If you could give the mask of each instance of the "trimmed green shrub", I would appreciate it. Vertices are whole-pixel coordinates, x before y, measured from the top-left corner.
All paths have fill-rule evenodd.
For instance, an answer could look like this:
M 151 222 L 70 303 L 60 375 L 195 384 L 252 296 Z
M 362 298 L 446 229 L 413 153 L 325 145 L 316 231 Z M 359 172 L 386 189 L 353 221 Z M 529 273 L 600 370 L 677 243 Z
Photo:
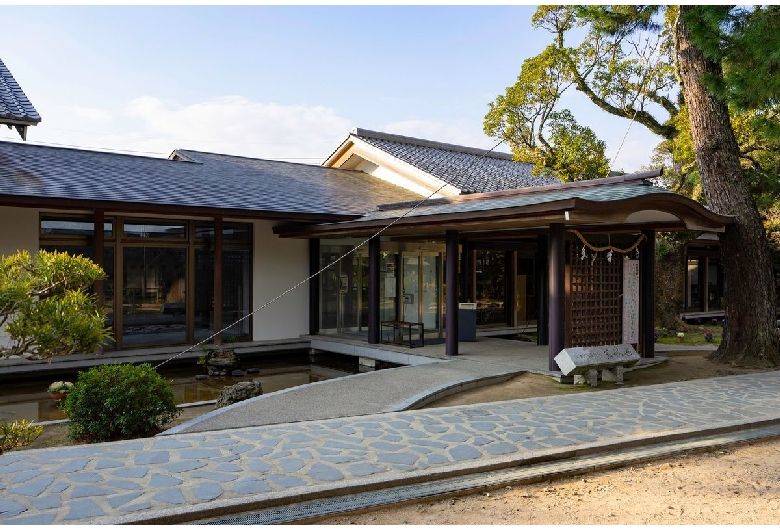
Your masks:
M 178 416 L 180 411 L 175 404 L 173 391 L 168 384 L 150 365 L 115 364 L 96 366 L 85 372 L 80 372 L 72 390 L 66 398 L 63 408 L 69 418 L 68 436 L 74 439 L 95 442 L 150 436 L 159 432 L 164 425 Z
M 63 252 L 41 250 L 33 257 L 26 250 L 7 257 L 0 257 L 0 325 L 5 325 L 5 332 L 13 341 L 10 347 L 0 349 L 0 357 L 30 353 L 46 358 L 73 353 L 90 353 L 110 339 L 109 329 L 105 325 L 105 311 L 97 306 L 95 296 L 87 292 L 95 281 L 106 278 L 103 269 L 84 256 L 73 256 Z
M 19 420 L 11 423 L 5 422 L 0 423 L 0 455 L 4 451 L 32 443 L 43 431 L 43 427 L 33 425 L 29 420 Z

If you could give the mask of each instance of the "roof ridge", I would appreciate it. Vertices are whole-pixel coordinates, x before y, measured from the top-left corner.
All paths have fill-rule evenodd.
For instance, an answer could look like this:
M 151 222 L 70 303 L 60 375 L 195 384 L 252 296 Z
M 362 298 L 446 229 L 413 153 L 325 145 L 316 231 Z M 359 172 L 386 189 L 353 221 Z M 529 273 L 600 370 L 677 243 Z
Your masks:
M 82 147 L 71 147 L 52 145 L 48 145 L 39 143 L 23 142 L 0 139 L 0 144 L 19 146 L 22 148 L 29 148 L 48 149 L 68 151 L 74 151 L 90 153 L 94 154 L 118 156 L 134 158 L 140 158 L 148 160 L 171 161 L 166 157 L 155 157 L 147 155 L 143 155 L 128 153 L 122 153 L 110 151 L 101 151 L 94 149 L 90 149 Z
M 407 136 L 376 131 L 356 127 L 352 129 L 351 134 L 356 136 L 361 137 L 405 143 L 418 146 L 440 149 L 481 156 L 487 156 L 504 160 L 514 160 L 513 154 L 498 152 L 492 150 L 465 146 Z
M 208 155 L 231 158 L 235 158 L 239 159 L 284 164 L 309 167 L 317 167 L 325 169 L 333 169 L 341 171 L 350 171 L 364 173 L 364 172 L 357 170 L 351 170 L 329 167 L 325 167 L 320 164 L 309 164 L 298 162 L 293 162 L 285 160 L 272 160 L 264 158 L 246 156 L 244 155 L 237 155 L 187 149 L 175 149 L 174 152 L 179 153 L 195 153 L 203 155 Z
M 619 184 L 646 185 L 645 179 L 658 177 L 662 175 L 663 169 L 657 169 L 624 175 L 561 183 L 543 186 L 536 186 L 480 193 L 460 195 L 453 197 L 430 199 L 425 204 L 445 204 L 467 202 L 479 200 L 527 195 L 574 188 L 587 188 Z M 403 208 L 410 205 L 410 201 L 398 203 L 380 204 L 376 210 L 385 211 Z

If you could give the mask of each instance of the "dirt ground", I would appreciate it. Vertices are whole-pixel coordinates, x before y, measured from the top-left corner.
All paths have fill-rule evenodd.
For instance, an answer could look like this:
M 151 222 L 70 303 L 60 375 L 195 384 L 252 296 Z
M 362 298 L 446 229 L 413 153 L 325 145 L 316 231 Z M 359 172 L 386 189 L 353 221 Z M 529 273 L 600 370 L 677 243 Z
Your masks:
M 315 524 L 545 524 L 776 524 L 780 516 L 780 440 L 771 440 L 731 448 L 661 460 L 652 463 L 531 484 L 510 487 L 435 501 L 418 502 L 360 513 L 317 520 Z M 710 362 L 702 352 L 666 354 L 670 360 L 662 366 L 629 372 L 625 376 L 625 387 L 758 372 L 763 370 L 738 368 Z M 543 376 L 524 374 L 502 384 L 470 391 L 442 399 L 430 406 L 447 406 L 560 394 L 575 391 L 606 391 L 615 385 L 601 385 L 596 389 L 580 386 L 561 385 Z

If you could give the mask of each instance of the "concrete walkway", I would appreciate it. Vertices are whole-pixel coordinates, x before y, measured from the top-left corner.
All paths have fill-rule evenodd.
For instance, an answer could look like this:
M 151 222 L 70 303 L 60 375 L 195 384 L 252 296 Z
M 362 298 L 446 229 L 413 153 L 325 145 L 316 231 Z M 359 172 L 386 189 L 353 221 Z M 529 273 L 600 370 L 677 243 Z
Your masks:
M 461 355 L 448 358 L 444 355 L 444 345 L 401 351 L 410 366 L 353 375 L 290 388 L 247 400 L 205 414 L 166 431 L 163 435 L 198 432 L 303 421 L 329 419 L 408 410 L 418 407 L 450 394 L 505 381 L 521 373 L 530 372 L 560 377 L 560 372 L 550 372 L 548 368 L 547 347 L 523 342 L 490 338 L 481 338 L 476 342 L 461 344 Z M 665 356 L 654 359 L 642 359 L 636 367 L 645 367 L 666 361 Z M 385 347 L 380 353 L 391 354 L 395 352 Z M 416 359 L 410 359 L 412 352 L 417 353 Z
M 12 524 L 123 523 L 173 523 L 199 520 L 299 502 L 565 458 L 584 452 L 595 452 L 732 429 L 780 422 L 780 372 L 763 373 L 532 399 L 225 430 L 81 446 L 10 452 L 0 456 L 0 522 Z
M 499 382 L 528 371 L 548 374 L 546 348 L 522 342 L 498 339 L 480 338 L 478 342 L 466 343 L 461 355 L 447 359 L 444 354 L 444 345 L 414 349 L 382 346 L 373 353 L 410 365 L 387 370 L 362 373 L 290 388 L 254 398 L 205 414 L 171 429 L 162 434 L 206 431 L 312 420 L 327 419 L 406 410 L 451 393 Z M 367 348 L 362 342 L 356 341 L 361 347 Z M 397 355 L 405 356 L 398 360 Z

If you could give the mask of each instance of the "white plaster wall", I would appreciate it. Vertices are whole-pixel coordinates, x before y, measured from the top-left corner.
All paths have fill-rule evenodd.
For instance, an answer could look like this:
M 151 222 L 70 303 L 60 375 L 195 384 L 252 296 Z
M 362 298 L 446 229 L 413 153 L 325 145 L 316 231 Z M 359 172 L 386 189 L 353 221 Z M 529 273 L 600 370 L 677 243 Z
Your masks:
M 309 276 L 309 240 L 293 239 L 281 239 L 272 233 L 273 221 L 254 221 L 253 290 L 253 309 L 256 309 Z M 253 340 L 271 340 L 297 338 L 309 332 L 309 287 L 307 283 L 253 315 Z
M 20 250 L 26 250 L 33 254 L 39 249 L 39 211 L 35 209 L 8 207 L 0 207 L 0 255 L 7 256 L 14 254 Z M 0 347 L 5 348 L 10 347 L 10 341 L 4 332 L 3 328 L 0 328 Z
M 34 254 L 39 249 L 39 210 L 30 208 L 0 207 L 0 255 L 7 256 L 15 253 L 20 250 L 26 250 Z

